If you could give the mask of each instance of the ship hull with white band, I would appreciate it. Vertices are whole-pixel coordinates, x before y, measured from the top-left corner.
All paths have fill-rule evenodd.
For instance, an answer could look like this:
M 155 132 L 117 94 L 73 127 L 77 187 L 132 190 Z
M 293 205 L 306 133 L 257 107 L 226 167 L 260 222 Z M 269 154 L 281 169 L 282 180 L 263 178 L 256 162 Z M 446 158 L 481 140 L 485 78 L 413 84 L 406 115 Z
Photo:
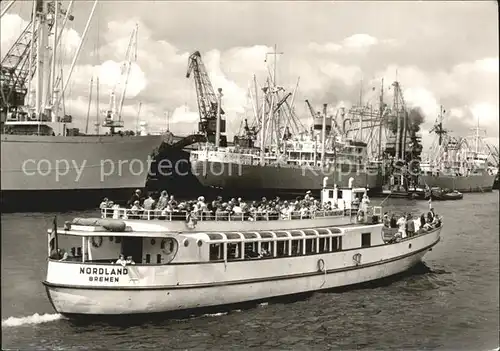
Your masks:
M 236 218 L 219 219 L 215 218 L 184 221 L 161 217 L 157 214 L 143 213 L 139 219 L 130 219 L 131 215 L 124 209 L 120 219 L 106 219 L 110 216 L 103 210 L 103 219 L 77 219 L 56 230 L 58 247 L 72 240 L 81 246 L 72 248 L 72 256 L 58 257 L 51 256 L 48 261 L 47 277 L 44 283 L 49 299 L 56 311 L 70 317 L 160 313 L 216 307 L 341 287 L 372 281 L 401 273 L 416 265 L 429 250 L 439 242 L 442 225 L 425 229 L 416 226 L 416 234 L 393 241 L 393 234 L 379 222 L 383 210 L 379 207 L 363 207 L 366 213 L 361 213 L 350 204 L 355 195 L 366 189 L 333 189 L 325 187 L 322 192 L 322 202 L 335 200 L 340 209 L 295 217 L 252 221 Z M 120 253 L 133 258 L 134 264 L 114 264 Z M 54 234 L 53 229 L 49 233 L 49 250 L 53 250 Z

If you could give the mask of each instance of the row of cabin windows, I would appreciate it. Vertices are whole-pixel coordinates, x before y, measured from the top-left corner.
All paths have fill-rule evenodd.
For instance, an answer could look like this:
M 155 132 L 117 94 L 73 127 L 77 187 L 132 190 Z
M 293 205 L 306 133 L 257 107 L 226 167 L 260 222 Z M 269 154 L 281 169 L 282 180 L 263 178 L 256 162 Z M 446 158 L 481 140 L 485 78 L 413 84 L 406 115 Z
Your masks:
M 227 243 L 227 260 L 255 258 L 260 256 L 265 257 L 286 257 L 340 251 L 342 248 L 342 237 L 332 237 L 330 238 L 296 239 L 281 241 L 260 242 L 260 251 L 259 253 L 258 242 L 244 243 L 245 242 L 233 243 Z M 210 252 L 209 254 L 210 260 L 223 260 L 225 245 L 221 243 L 216 244 L 210 244 Z

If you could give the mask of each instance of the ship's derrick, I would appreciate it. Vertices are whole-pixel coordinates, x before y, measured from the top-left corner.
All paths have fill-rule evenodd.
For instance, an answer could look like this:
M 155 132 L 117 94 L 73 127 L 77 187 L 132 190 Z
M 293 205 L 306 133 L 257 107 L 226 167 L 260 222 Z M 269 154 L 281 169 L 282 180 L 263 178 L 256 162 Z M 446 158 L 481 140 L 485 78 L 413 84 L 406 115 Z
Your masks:
M 3 111 L 7 107 L 13 107 L 22 106 L 27 92 L 27 85 L 28 79 L 32 79 L 35 72 L 36 65 L 33 64 L 30 73 L 29 66 L 29 56 L 32 34 L 32 23 L 29 23 L 14 44 L 7 53 L 0 64 L 1 74 L 0 78 L 1 84 L 1 100 L 0 105 Z M 33 55 L 32 62 L 36 62 L 36 51 L 33 49 Z M 36 41 L 36 32 L 35 39 Z
M 36 29 L 33 36 L 33 20 L 28 24 L 4 57 L 0 64 L 1 99 L 0 107 L 3 112 L 8 108 L 16 108 L 24 105 L 29 80 L 33 79 L 36 69 L 36 64 L 37 60 L 36 53 L 36 46 L 39 33 Z M 52 29 L 54 24 L 55 15 L 55 2 L 52 1 L 47 4 L 47 8 L 49 16 L 46 15 L 49 33 Z M 35 9 L 37 13 L 43 13 L 43 1 L 38 0 Z M 31 48 L 33 48 L 31 65 L 29 65 Z M 66 14 L 66 11 L 61 10 L 59 14 Z M 72 20 L 72 15 L 69 19 Z

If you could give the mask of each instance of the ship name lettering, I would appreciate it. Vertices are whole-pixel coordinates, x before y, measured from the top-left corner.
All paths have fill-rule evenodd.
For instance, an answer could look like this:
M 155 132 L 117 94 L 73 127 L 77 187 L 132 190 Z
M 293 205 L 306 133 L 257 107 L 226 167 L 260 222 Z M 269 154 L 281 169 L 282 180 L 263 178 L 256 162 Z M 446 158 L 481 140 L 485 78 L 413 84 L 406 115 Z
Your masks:
M 94 276 L 89 276 L 89 281 L 92 282 L 103 282 L 118 283 L 119 281 L 119 277 L 112 277 Z
M 119 275 L 127 275 L 128 273 L 128 269 L 126 268 L 99 268 L 93 267 L 95 268 L 87 267 L 80 267 L 80 274 L 95 275 L 103 275 L 107 276 L 112 275 L 110 276 Z

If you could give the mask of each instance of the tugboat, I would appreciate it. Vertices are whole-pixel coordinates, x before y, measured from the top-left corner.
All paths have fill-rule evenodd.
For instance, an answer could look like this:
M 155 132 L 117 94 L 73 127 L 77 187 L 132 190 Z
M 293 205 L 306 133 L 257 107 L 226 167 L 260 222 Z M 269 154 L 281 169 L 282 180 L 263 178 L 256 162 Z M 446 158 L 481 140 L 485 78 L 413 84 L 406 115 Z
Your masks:
M 237 304 L 250 301 L 264 301 L 269 298 L 335 288 L 371 281 L 400 273 L 417 264 L 428 251 L 439 242 L 442 225 L 440 219 L 420 229 L 420 220 L 415 219 L 415 232 L 401 235 L 395 239 L 394 233 L 381 222 L 383 212 L 382 207 L 370 206 L 365 195 L 358 210 L 353 204 L 356 198 L 367 193 L 365 188 L 352 188 L 353 178 L 347 188 L 327 186 L 325 179 L 321 193 L 322 210 L 294 211 L 275 217 L 265 213 L 254 213 L 254 221 L 241 214 L 211 213 L 195 217 L 193 213 L 148 211 L 136 212 L 130 209 L 115 208 L 102 210 L 102 219 L 76 219 L 59 229 L 54 219 L 54 227 L 48 231 L 48 265 L 45 286 L 49 300 L 57 312 L 69 317 L 100 316 L 170 312 Z M 61 252 L 63 240 L 71 249 L 71 255 Z

